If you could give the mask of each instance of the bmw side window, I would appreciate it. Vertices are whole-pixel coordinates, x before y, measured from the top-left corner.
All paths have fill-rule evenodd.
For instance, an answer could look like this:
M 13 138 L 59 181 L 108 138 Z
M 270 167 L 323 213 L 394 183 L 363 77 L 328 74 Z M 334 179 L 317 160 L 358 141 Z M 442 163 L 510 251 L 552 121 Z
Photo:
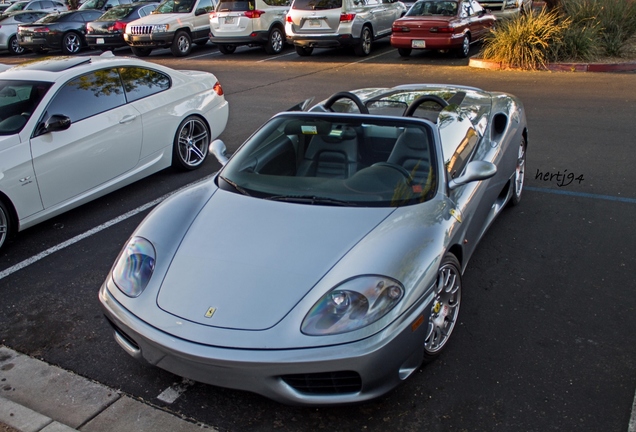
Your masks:
M 47 108 L 43 118 L 44 122 L 52 115 L 63 115 L 69 117 L 73 124 L 82 120 L 126 104 L 123 87 L 117 69 L 104 69 L 80 76 L 66 83 L 54 97 Z
M 171 84 L 170 78 L 164 74 L 153 70 L 136 67 L 130 67 L 126 68 L 120 68 L 119 72 L 121 76 L 126 94 L 127 101 L 132 102 L 163 91 L 169 89 Z

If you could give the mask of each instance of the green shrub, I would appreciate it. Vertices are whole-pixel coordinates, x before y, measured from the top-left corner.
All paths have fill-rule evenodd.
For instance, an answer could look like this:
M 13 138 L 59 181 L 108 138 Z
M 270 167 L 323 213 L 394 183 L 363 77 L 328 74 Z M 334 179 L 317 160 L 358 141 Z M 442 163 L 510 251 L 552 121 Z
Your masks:
M 566 60 L 575 61 L 589 61 L 595 59 L 601 51 L 598 37 L 599 33 L 595 23 L 590 23 L 590 25 L 571 25 L 564 29 L 560 42 L 551 44 L 548 55 L 550 61 L 562 61 Z
M 499 21 L 495 29 L 485 38 L 482 53 L 484 59 L 498 61 L 513 67 L 517 67 L 525 69 L 537 69 L 545 67 L 550 58 L 551 46 L 561 43 L 565 29 L 569 26 L 570 19 L 561 19 L 557 11 L 548 11 L 544 9 L 537 13 L 527 14 L 515 19 Z

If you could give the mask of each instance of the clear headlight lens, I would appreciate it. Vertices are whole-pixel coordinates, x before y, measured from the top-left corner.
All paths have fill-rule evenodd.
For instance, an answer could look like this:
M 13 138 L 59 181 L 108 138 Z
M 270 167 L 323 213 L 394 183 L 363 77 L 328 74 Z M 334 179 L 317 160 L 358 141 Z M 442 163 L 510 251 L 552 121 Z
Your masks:
M 381 276 L 360 276 L 342 283 L 324 295 L 312 308 L 304 319 L 301 328 L 302 333 L 309 335 L 329 335 L 350 332 L 366 326 L 378 320 L 387 314 L 403 297 L 404 290 L 401 284 L 393 279 Z
M 113 281 L 124 294 L 130 297 L 136 297 L 140 295 L 146 287 L 154 271 L 156 255 L 154 247 L 149 241 L 141 237 L 133 237 L 129 242 L 121 253 L 112 273 Z
M 153 26 L 153 32 L 167 32 L 169 28 L 169 25 L 167 24 L 159 24 Z

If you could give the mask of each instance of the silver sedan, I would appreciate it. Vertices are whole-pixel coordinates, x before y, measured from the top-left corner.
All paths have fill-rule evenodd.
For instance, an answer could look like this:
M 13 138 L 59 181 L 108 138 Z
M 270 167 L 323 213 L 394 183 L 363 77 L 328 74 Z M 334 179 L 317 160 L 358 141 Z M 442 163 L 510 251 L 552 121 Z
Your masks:
M 162 203 L 140 224 L 123 248 L 98 295 L 119 345 L 134 358 L 196 381 L 254 392 L 287 404 L 328 405 L 363 401 L 383 395 L 406 379 L 424 363 L 436 359 L 448 344 L 458 319 L 462 295 L 462 273 L 486 229 L 507 204 L 519 204 L 523 190 L 527 129 L 523 104 L 514 96 L 458 86 L 413 85 L 339 93 L 307 111 L 278 113 L 251 136 L 228 161 L 224 144 L 216 139 L 210 149 L 224 166 L 213 179 L 197 184 Z

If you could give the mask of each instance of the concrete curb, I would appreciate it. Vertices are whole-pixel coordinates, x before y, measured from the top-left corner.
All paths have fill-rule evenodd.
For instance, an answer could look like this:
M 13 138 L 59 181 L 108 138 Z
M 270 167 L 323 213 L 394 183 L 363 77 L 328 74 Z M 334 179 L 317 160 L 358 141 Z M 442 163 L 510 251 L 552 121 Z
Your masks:
M 636 72 L 636 62 L 626 62 L 624 63 L 613 63 L 609 64 L 597 63 L 550 63 L 544 70 L 555 72 Z M 473 57 L 469 59 L 469 66 L 472 67 L 493 70 L 510 70 L 527 71 L 524 69 L 512 67 L 505 63 Z
M 200 423 L 194 423 L 127 396 L 115 390 L 57 367 L 19 353 L 0 345 L 0 422 L 23 432 L 69 432 L 77 430 L 85 432 L 119 431 L 154 432 L 192 432 L 206 430 L 211 431 L 216 429 Z

